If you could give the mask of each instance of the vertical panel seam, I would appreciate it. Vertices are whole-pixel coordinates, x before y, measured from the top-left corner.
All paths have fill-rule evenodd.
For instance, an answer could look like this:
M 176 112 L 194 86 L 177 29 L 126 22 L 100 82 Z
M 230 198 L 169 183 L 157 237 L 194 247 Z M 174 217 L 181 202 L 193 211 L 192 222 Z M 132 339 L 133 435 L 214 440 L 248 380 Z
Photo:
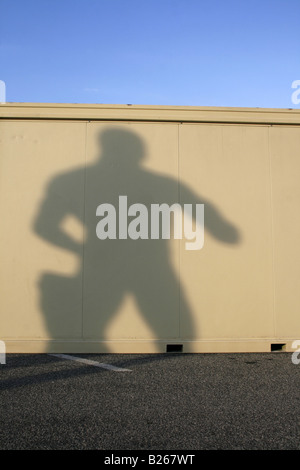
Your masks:
M 84 339 L 84 318 L 83 320 L 84 312 L 84 287 L 85 265 L 85 254 L 86 232 L 86 178 L 86 173 L 87 151 L 87 137 L 88 121 L 86 121 L 85 126 L 85 138 L 84 161 L 84 171 L 83 194 L 83 229 L 82 227 L 83 232 L 82 237 L 83 241 L 82 254 L 82 304 L 81 309 L 82 307 L 81 316 L 81 338 Z
M 179 301 L 178 310 L 178 330 L 179 338 L 181 338 L 181 333 L 182 335 L 181 328 L 181 281 L 181 251 L 182 245 L 180 240 L 178 240 L 179 245 L 178 254 L 178 258 L 179 284 L 178 303 Z M 181 185 L 180 176 L 180 153 L 179 149 L 180 141 L 179 137 L 180 131 L 180 123 L 178 123 L 177 126 L 177 162 L 178 184 L 178 199 L 181 206 L 181 200 L 180 183 Z
M 275 275 L 275 249 L 274 226 L 274 216 L 273 207 L 274 209 L 273 200 L 273 194 L 272 171 L 272 163 L 271 159 L 272 155 L 271 154 L 270 133 L 271 126 L 268 127 L 268 151 L 269 167 L 270 195 L 271 229 L 271 241 L 272 263 L 272 299 L 273 321 L 273 334 L 275 339 L 277 336 L 276 313 L 276 288 L 275 284 L 276 280 Z

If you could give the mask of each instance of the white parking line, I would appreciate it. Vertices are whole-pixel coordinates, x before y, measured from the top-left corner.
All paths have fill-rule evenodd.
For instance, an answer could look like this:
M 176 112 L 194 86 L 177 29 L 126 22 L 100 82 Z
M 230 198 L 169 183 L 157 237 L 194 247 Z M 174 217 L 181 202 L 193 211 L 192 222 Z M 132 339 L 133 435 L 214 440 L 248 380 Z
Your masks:
M 85 364 L 110 370 L 117 372 L 131 372 L 131 370 L 129 369 L 117 367 L 110 364 L 100 363 L 99 362 L 87 359 L 75 357 L 70 355 L 62 354 L 48 354 L 51 356 L 60 357 L 58 358 L 64 359 L 71 360 Z

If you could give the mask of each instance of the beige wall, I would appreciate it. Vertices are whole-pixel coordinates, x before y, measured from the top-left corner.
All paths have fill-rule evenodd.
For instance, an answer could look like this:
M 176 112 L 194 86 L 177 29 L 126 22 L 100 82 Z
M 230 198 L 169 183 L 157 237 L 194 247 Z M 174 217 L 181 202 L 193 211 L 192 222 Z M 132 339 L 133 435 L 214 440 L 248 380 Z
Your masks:
M 259 110 L 134 107 L 130 111 L 123 107 L 92 107 L 83 111 L 81 106 L 40 106 L 37 117 L 37 105 L 8 105 L 0 107 L 0 216 L 1 220 L 0 241 L 0 339 L 5 341 L 9 352 L 164 352 L 167 344 L 183 344 L 183 352 L 269 351 L 271 343 L 285 343 L 288 351 L 300 328 L 300 262 L 298 242 L 300 238 L 300 220 L 298 216 L 300 163 L 300 112 L 289 113 L 285 110 Z M 186 251 L 185 240 L 99 240 L 96 235 L 96 207 L 103 202 L 117 205 L 119 195 L 127 195 L 129 204 L 142 203 L 148 208 L 154 203 L 203 203 L 205 210 L 205 241 L 202 250 Z M 89 122 L 88 111 L 94 119 Z

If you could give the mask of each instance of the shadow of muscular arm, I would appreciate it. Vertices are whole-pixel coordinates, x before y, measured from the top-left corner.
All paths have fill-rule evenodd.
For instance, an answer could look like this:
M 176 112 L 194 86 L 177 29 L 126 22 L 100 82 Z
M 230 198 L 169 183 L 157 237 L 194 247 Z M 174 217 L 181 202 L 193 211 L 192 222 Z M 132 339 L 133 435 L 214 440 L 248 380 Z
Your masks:
M 70 191 L 75 185 L 62 184 L 59 177 L 50 183 L 47 189 L 44 199 L 39 207 L 38 212 L 33 222 L 33 229 L 36 234 L 44 240 L 56 246 L 80 255 L 83 246 L 62 230 L 61 225 L 62 222 L 66 216 L 71 214 L 76 216 L 81 208 L 75 207 L 74 197 L 72 197 L 72 191 Z
M 208 230 L 210 234 L 218 240 L 226 243 L 231 244 L 238 243 L 241 238 L 240 234 L 237 228 L 223 216 L 219 210 L 210 202 L 206 200 L 199 195 L 197 195 L 186 186 L 182 184 L 180 187 L 180 201 L 181 205 L 186 204 L 204 204 L 204 224 L 205 230 Z

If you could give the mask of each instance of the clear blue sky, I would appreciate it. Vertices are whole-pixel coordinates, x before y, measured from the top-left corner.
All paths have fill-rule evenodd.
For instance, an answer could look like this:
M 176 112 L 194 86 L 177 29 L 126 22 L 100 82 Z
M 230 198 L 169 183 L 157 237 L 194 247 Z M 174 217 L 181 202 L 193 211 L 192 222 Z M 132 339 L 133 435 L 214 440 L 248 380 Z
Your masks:
M 6 82 L 6 99 L 10 102 L 40 102 L 171 105 L 300 108 L 291 101 L 292 90 L 291 85 L 294 80 L 300 80 L 300 0 L 61 0 L 0 0 L 0 79 Z

